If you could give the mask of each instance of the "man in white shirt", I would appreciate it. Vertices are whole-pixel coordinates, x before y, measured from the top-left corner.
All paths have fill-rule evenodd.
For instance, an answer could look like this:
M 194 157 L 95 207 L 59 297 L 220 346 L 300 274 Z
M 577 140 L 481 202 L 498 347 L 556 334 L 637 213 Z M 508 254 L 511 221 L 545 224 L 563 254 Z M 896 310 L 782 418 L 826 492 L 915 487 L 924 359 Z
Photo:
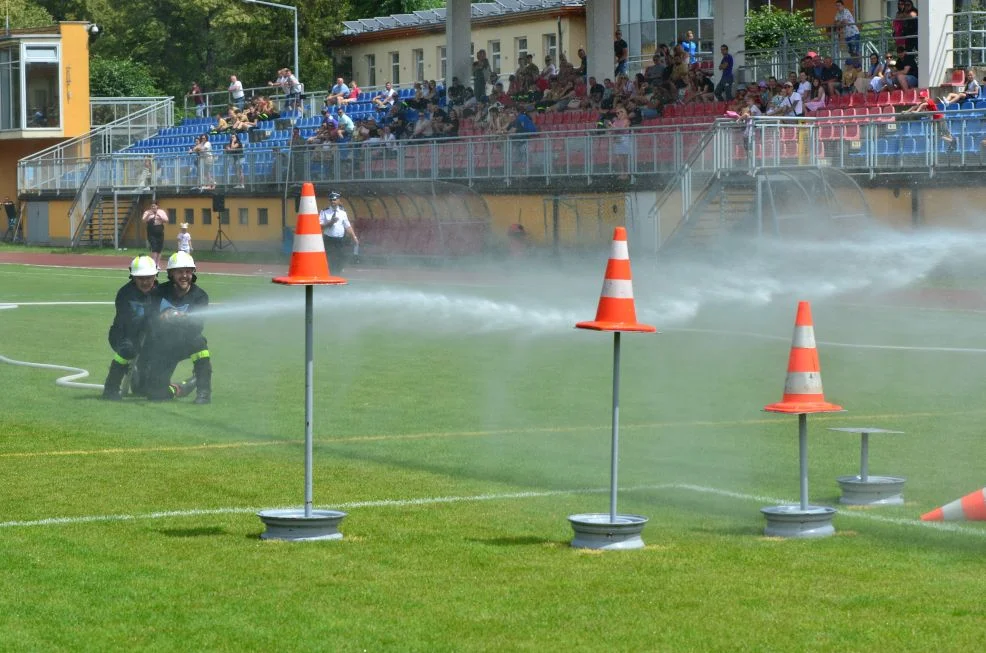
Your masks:
M 792 83 L 788 80 L 784 85 L 784 98 L 778 106 L 767 111 L 766 115 L 785 115 L 797 117 L 802 117 L 804 114 L 804 107 L 801 95 L 795 91 Z
M 329 193 L 330 206 L 319 213 L 319 220 L 323 233 L 323 239 L 332 275 L 341 275 L 348 258 L 347 236 L 351 239 L 353 247 L 359 247 L 359 241 L 346 212 L 340 202 L 341 195 L 334 191 Z
M 385 86 L 385 90 L 371 100 L 377 109 L 389 109 L 394 104 L 397 94 L 397 93 L 393 88 L 391 82 L 387 82 Z
M 235 75 L 230 75 L 230 84 L 228 89 L 234 106 L 239 110 L 243 110 L 245 102 L 244 90 L 242 84 Z

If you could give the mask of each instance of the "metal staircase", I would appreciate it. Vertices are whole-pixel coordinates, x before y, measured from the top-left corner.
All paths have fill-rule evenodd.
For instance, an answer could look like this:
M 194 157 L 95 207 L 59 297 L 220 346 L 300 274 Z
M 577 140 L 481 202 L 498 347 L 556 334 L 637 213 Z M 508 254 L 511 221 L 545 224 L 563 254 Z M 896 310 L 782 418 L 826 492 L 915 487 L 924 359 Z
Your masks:
M 135 218 L 140 196 L 132 194 L 117 194 L 113 195 L 99 195 L 89 219 L 80 237 L 78 245 L 82 247 L 116 247 L 122 239 L 122 235 L 126 232 L 130 222 Z
M 679 225 L 672 237 L 676 246 L 689 246 L 699 248 L 707 248 L 714 245 L 720 238 L 733 232 L 745 224 L 750 224 L 756 215 L 757 189 L 755 179 L 744 173 L 712 178 L 700 199 L 692 208 L 689 215 Z

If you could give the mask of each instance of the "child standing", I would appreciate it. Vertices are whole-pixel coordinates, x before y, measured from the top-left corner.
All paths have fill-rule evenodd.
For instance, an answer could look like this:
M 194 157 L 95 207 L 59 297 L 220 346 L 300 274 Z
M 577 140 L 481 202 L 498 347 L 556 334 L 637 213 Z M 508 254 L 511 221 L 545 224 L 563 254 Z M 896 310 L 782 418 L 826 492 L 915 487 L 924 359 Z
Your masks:
M 180 223 L 180 231 L 177 236 L 177 250 L 191 255 L 192 250 L 191 237 L 188 231 L 188 223 Z

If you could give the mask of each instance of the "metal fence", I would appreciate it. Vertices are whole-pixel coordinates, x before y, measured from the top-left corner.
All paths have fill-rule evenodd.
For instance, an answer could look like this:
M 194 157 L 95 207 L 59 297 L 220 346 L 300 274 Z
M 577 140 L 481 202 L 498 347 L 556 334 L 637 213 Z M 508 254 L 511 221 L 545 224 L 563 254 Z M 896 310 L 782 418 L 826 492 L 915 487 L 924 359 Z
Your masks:
M 123 120 L 147 108 L 155 106 L 171 98 L 161 97 L 91 97 L 90 102 L 90 123 L 92 128 Z
M 151 137 L 162 129 L 173 125 L 173 98 L 163 98 L 115 121 L 103 125 L 85 135 L 62 142 L 22 159 L 18 163 L 18 188 L 20 193 L 43 192 L 76 192 L 79 188 L 92 160 L 123 150 L 139 140 Z

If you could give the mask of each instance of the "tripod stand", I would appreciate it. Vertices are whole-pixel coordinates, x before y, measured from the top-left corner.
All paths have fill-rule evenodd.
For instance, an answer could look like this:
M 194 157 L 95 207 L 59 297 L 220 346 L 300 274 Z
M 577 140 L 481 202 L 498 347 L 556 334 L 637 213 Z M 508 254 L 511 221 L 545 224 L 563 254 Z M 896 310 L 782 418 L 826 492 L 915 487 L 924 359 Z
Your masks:
M 225 213 L 225 211 L 221 211 L 218 217 L 218 230 L 213 244 L 212 251 L 221 250 L 232 247 L 234 251 L 238 251 L 234 243 L 223 230 L 222 226 Z

